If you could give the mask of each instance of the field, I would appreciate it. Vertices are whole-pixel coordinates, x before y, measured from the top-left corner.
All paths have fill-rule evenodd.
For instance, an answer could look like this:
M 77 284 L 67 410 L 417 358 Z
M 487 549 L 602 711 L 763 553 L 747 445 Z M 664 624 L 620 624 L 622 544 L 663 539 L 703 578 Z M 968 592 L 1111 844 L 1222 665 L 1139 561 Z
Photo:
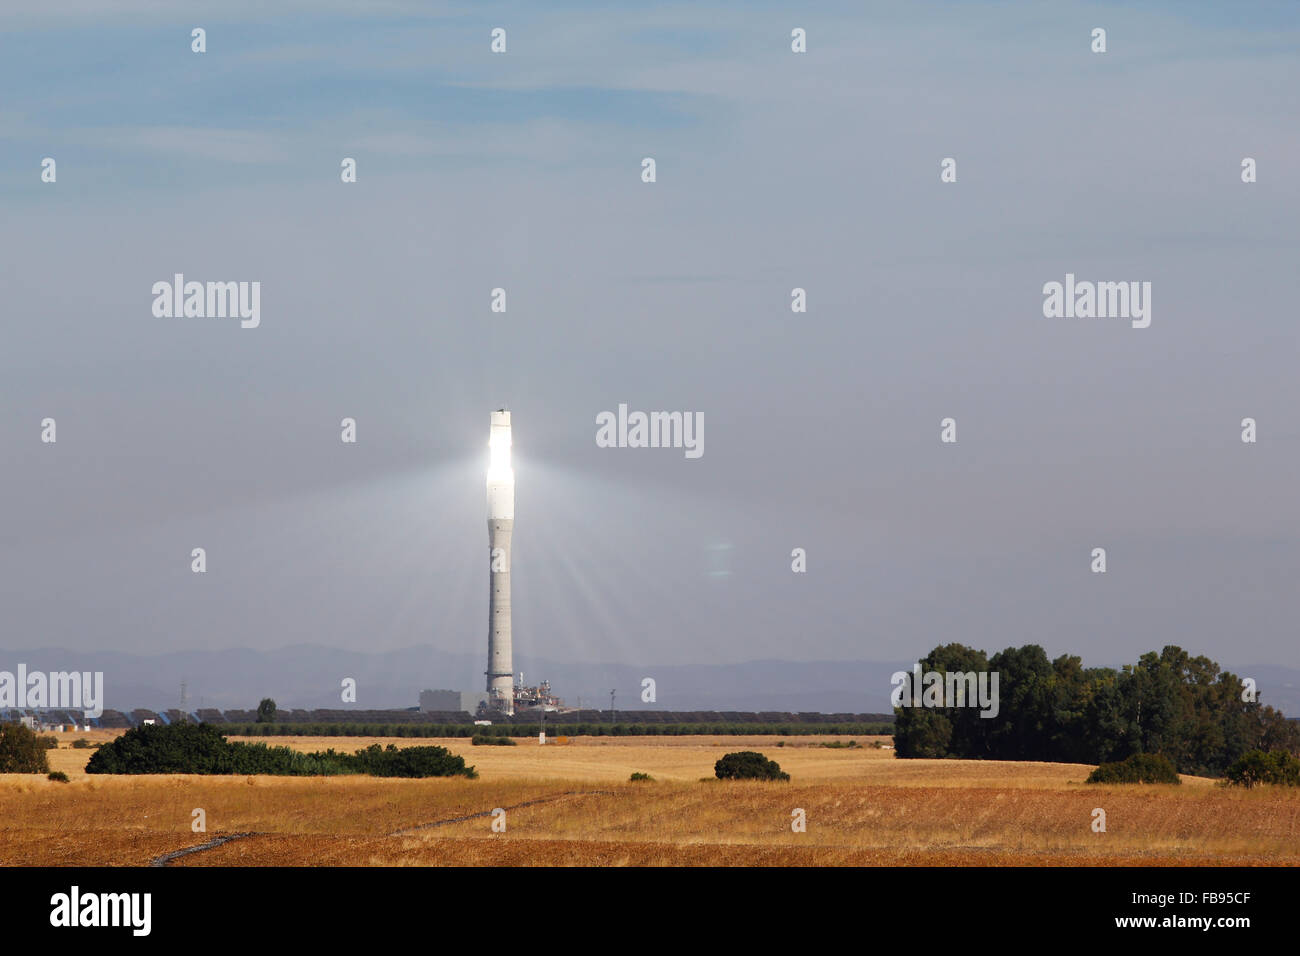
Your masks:
M 468 741 L 403 738 L 382 743 L 446 746 L 478 768 L 480 779 L 397 780 L 356 777 L 308 778 L 167 776 L 111 777 L 83 773 L 90 750 L 68 748 L 73 738 L 112 739 L 110 731 L 63 735 L 60 750 L 50 752 L 50 769 L 69 773 L 69 785 L 32 775 L 0 775 L 0 864 L 143 865 L 233 834 L 238 838 L 168 860 L 166 865 L 880 865 L 1210 865 L 1300 864 L 1300 791 L 1273 788 L 1225 789 L 1203 778 L 1185 777 L 1182 786 L 1095 786 L 1082 783 L 1091 769 L 1085 765 L 895 759 L 891 750 L 870 746 L 889 738 L 858 738 L 857 748 L 829 749 L 820 745 L 837 738 L 730 737 L 573 738 L 569 744 L 540 746 L 527 738 L 514 747 L 472 747 Z M 755 749 L 778 761 L 793 778 L 789 783 L 713 781 L 713 762 L 725 752 Z M 259 738 L 255 741 L 301 748 L 351 750 L 377 741 L 367 738 Z M 1092 832 L 1094 807 L 1106 811 L 1106 833 Z M 492 832 L 494 808 L 505 809 L 505 833 Z M 190 829 L 196 807 L 206 814 L 206 833 Z M 792 811 L 806 815 L 806 832 L 792 832 Z M 652 774 L 653 782 L 628 782 L 633 771 Z

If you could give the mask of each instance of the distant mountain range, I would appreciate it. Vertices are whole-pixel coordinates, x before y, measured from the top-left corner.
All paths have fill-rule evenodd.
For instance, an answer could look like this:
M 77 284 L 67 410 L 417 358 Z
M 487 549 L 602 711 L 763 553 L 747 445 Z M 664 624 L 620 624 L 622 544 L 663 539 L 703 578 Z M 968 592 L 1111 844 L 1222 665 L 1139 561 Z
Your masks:
M 263 696 L 275 699 L 279 708 L 335 708 L 380 709 L 416 707 L 421 689 L 482 690 L 484 680 L 482 655 L 455 655 L 425 647 L 370 653 L 313 645 L 297 645 L 271 650 L 178 651 L 148 656 L 106 651 L 74 651 L 58 648 L 0 652 L 0 671 L 14 672 L 20 662 L 30 671 L 103 671 L 106 708 L 128 711 L 138 707 L 161 710 L 178 706 L 182 680 L 187 684 L 189 711 L 202 707 L 253 709 Z M 913 661 L 814 661 L 757 660 L 728 665 L 641 666 L 516 658 L 515 665 L 530 685 L 546 679 L 568 705 L 608 709 L 610 689 L 616 690 L 616 710 L 817 711 L 831 713 L 889 712 L 890 675 L 911 668 Z M 1261 665 L 1226 668 L 1235 674 L 1256 679 L 1262 700 L 1292 717 L 1300 716 L 1300 670 Z M 341 703 L 341 681 L 349 676 L 357 681 L 357 703 Z M 648 677 L 655 681 L 656 701 L 641 702 L 642 680 Z

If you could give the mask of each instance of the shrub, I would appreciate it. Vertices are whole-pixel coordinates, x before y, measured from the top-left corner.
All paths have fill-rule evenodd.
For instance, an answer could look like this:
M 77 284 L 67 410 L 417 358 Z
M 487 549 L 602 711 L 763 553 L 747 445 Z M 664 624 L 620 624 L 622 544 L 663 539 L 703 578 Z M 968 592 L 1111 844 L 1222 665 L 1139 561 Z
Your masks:
M 646 773 L 638 772 L 633 772 L 629 778 L 630 782 L 649 781 L 655 780 L 652 776 Z
M 1163 755 L 1139 753 L 1134 754 L 1122 761 L 1101 764 L 1087 778 L 1087 783 L 1152 783 L 1181 784 L 1180 779 L 1173 764 Z
M 59 743 L 57 736 L 50 735 L 48 736 L 41 736 L 37 738 L 40 745 L 43 749 L 50 750 L 58 749 Z
M 221 773 L 224 760 L 231 746 L 213 726 L 205 724 L 181 724 L 172 726 L 146 725 L 131 729 L 91 756 L 86 768 L 86 773 L 117 773 L 128 774 L 151 773 Z
M 262 743 L 228 742 L 216 727 L 206 724 L 179 724 L 170 726 L 150 725 L 132 729 L 93 755 L 87 765 L 86 773 L 137 774 L 174 773 L 207 774 L 262 774 L 304 776 L 313 775 L 360 774 L 386 777 L 477 776 L 473 767 L 466 767 L 463 759 L 440 747 L 415 747 L 399 750 L 391 743 L 385 751 L 377 744 L 351 755 L 330 751 L 303 753 L 284 747 L 270 747 Z
M 34 731 L 19 723 L 0 724 L 0 773 L 49 773 L 46 749 L 39 741 Z
M 358 751 L 353 759 L 359 772 L 378 777 L 433 777 L 461 775 L 476 779 L 477 773 L 472 766 L 466 767 L 464 759 L 451 753 L 444 748 L 435 746 L 418 746 L 399 748 L 392 744 L 381 750 L 380 744 L 373 744 L 368 748 Z
M 51 781 L 67 783 L 70 782 L 67 774 L 61 771 L 47 773 L 47 779 Z
M 1268 752 L 1253 750 L 1245 754 L 1225 771 L 1226 782 L 1232 785 L 1250 788 L 1258 784 L 1270 784 L 1286 786 L 1300 786 L 1300 759 L 1285 751 Z
M 472 745 L 477 746 L 481 745 L 512 746 L 517 746 L 516 742 L 513 738 L 499 735 L 483 734 L 475 734 L 471 739 Z
M 85 738 L 77 738 L 71 744 L 72 749 L 90 749 L 95 745 Z
M 782 771 L 777 763 L 764 757 L 761 753 L 750 751 L 728 753 L 715 763 L 715 774 L 718 779 L 790 780 L 789 774 Z

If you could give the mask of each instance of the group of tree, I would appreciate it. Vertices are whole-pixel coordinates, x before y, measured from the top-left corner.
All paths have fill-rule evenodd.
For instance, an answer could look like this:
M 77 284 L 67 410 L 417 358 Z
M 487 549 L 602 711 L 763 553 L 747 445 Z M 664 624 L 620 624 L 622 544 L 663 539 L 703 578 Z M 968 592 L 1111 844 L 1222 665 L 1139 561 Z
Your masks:
M 217 728 L 204 724 L 182 723 L 169 725 L 146 725 L 130 730 L 94 753 L 86 766 L 87 774 L 158 774 L 162 773 L 315 776 L 350 774 L 390 777 L 478 776 L 472 766 L 466 767 L 464 759 L 439 746 L 402 747 L 374 745 L 351 754 L 328 751 L 304 753 L 285 747 L 227 741 Z
M 1000 703 L 995 716 L 985 717 L 978 706 L 897 707 L 894 732 L 896 753 L 901 757 L 950 757 L 1090 763 L 1119 762 L 1135 754 L 1158 754 L 1168 759 L 1180 773 L 1218 777 L 1249 751 L 1300 752 L 1300 726 L 1244 689 L 1243 681 L 1204 656 L 1194 657 L 1175 645 L 1142 655 L 1137 663 L 1120 668 L 1083 668 L 1080 657 L 1064 655 L 1051 662 L 1040 645 L 1010 648 L 988 657 L 985 652 L 954 643 L 936 648 L 920 662 L 923 673 L 997 672 Z
M 771 725 L 819 725 L 809 733 L 825 732 L 825 725 L 892 725 L 893 714 L 813 713 L 809 712 L 681 711 L 621 710 L 612 716 L 610 712 L 586 708 L 548 714 L 548 719 L 561 719 L 570 724 L 599 725 L 676 725 L 680 724 L 741 725 L 760 727 Z M 421 711 L 414 709 L 279 709 L 272 698 L 264 698 L 255 710 L 203 708 L 197 711 L 198 721 L 222 725 L 242 725 L 255 723 L 302 724 L 473 724 L 474 716 L 464 711 Z M 494 726 L 536 726 L 538 719 L 536 712 L 521 711 L 512 716 L 493 715 Z M 134 723 L 139 723 L 139 717 L 156 717 L 152 711 L 136 711 Z M 180 715 L 180 711 L 166 711 L 170 722 L 174 722 L 173 714 Z
M 222 733 L 231 736 L 464 737 L 499 735 L 514 737 L 536 737 L 541 722 L 534 720 L 528 723 L 500 724 L 485 726 L 471 724 L 365 723 L 267 723 L 218 724 Z M 777 725 L 773 724 L 591 724 L 555 723 L 553 717 L 548 717 L 545 728 L 548 735 L 582 736 L 669 736 L 692 735 L 730 736 L 871 735 L 887 735 L 893 732 L 893 723 L 819 725 L 810 723 Z

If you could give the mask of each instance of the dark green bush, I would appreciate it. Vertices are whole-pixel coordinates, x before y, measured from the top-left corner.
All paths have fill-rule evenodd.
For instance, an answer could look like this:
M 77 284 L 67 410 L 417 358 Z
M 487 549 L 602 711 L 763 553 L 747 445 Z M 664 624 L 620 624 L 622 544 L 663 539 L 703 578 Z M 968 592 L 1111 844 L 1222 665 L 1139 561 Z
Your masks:
M 230 748 L 252 746 L 229 744 L 215 727 L 205 724 L 179 724 L 170 726 L 145 725 L 129 730 L 91 756 L 86 769 L 87 773 L 191 773 L 202 774 L 239 772 L 231 767 Z
M 46 749 L 31 729 L 19 723 L 0 723 L 0 773 L 49 773 Z
M 761 753 L 750 751 L 728 753 L 715 763 L 715 775 L 719 779 L 790 780 L 789 774 L 782 771 L 777 763 L 764 757 Z
M 633 772 L 630 777 L 630 782 L 653 781 L 654 779 L 651 775 L 641 772 Z
M 61 771 L 47 773 L 47 780 L 66 783 L 70 782 L 67 774 Z
M 452 754 L 444 748 L 433 746 L 418 746 L 399 748 L 392 744 L 381 750 L 379 743 L 357 752 L 353 759 L 358 772 L 377 777 L 408 777 L 417 778 L 461 775 L 476 779 L 477 774 L 474 768 L 466 766 L 463 758 Z
M 1157 754 L 1134 754 L 1122 761 L 1100 764 L 1087 779 L 1087 783 L 1147 783 L 1180 784 L 1180 779 L 1173 764 L 1164 756 Z
M 1300 758 L 1284 751 L 1268 752 L 1253 750 L 1248 752 L 1226 770 L 1225 775 L 1228 784 L 1250 788 L 1258 784 L 1269 784 L 1285 786 L 1300 786 Z
M 95 745 L 85 738 L 77 738 L 71 744 L 72 749 L 92 749 Z
M 177 773 L 202 774 L 334 775 L 341 774 L 364 774 L 389 777 L 477 776 L 473 767 L 466 767 L 463 759 L 440 747 L 414 747 L 400 750 L 391 744 L 383 751 L 377 743 L 351 756 L 333 751 L 302 753 L 286 747 L 269 747 L 262 743 L 229 742 L 212 724 L 145 725 L 131 730 L 91 756 L 86 773 L 135 774 Z

